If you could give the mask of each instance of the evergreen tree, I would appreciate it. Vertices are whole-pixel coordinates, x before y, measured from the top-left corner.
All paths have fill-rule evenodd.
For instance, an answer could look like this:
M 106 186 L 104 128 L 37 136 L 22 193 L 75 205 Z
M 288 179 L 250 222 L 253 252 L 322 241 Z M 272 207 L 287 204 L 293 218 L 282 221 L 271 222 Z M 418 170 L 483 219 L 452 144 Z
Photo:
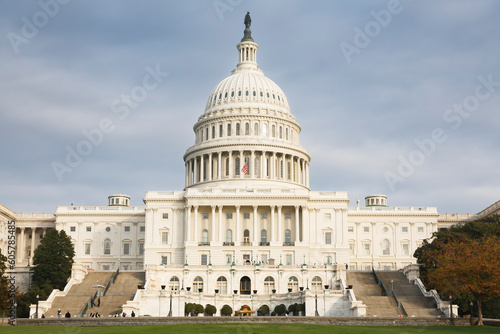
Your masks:
M 0 310 L 2 313 L 2 324 L 5 317 L 6 310 L 7 311 L 8 310 L 10 305 L 9 290 L 9 284 L 6 277 L 4 275 L 7 268 L 6 264 L 7 260 L 7 257 L 5 256 L 0 252 Z
M 71 270 L 75 253 L 71 240 L 64 230 L 59 231 L 52 229 L 47 231 L 39 246 L 35 249 L 33 262 L 35 266 L 33 272 L 32 282 L 35 287 L 44 290 L 45 287 L 49 286 L 53 289 L 63 290 L 71 273 Z M 44 291 L 43 296 L 47 293 Z

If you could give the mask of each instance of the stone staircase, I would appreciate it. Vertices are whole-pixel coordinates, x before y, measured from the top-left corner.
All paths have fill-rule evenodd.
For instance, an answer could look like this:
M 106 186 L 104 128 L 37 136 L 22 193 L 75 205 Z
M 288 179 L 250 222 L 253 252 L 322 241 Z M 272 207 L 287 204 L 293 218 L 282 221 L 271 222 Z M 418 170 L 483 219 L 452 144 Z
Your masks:
M 366 317 L 399 317 L 400 313 L 397 307 L 395 300 L 391 297 L 382 295 L 382 289 L 375 280 L 374 275 L 370 272 L 347 272 L 347 284 L 352 285 L 357 300 L 362 300 L 367 307 L 366 312 Z
M 107 316 L 122 312 L 122 307 L 128 300 L 132 300 L 137 290 L 137 285 L 144 285 L 145 281 L 145 272 L 120 272 L 117 276 L 113 284 L 110 285 L 104 297 L 100 297 L 100 306 L 87 309 L 86 314 L 98 312 L 102 316 Z M 97 301 L 95 303 L 97 306 Z
M 72 317 L 79 314 L 83 309 L 89 299 L 95 294 L 96 290 L 95 286 L 98 281 L 100 285 L 106 285 L 114 273 L 112 272 L 89 272 L 80 284 L 74 284 L 68 292 L 66 296 L 55 297 L 51 309 L 44 313 L 46 318 L 53 317 L 57 317 L 57 312 L 59 308 L 62 313 L 62 318 L 69 311 Z
M 381 279 L 390 294 L 392 283 L 394 286 L 394 291 L 398 299 L 403 305 L 409 317 L 415 316 L 416 317 L 431 317 L 444 316 L 444 313 L 437 308 L 434 298 L 430 297 L 425 297 L 417 286 L 409 282 L 406 276 L 401 272 L 377 272 L 378 277 Z

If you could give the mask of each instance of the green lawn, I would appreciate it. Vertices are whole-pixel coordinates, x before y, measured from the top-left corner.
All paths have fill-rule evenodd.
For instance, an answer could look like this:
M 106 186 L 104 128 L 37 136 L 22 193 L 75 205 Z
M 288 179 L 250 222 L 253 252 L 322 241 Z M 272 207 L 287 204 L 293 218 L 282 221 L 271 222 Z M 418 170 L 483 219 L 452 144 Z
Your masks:
M 428 334 L 447 333 L 493 333 L 500 334 L 500 328 L 496 327 L 362 327 L 310 325 L 265 324 L 187 324 L 185 325 L 141 326 L 126 326 L 92 327 L 54 326 L 4 326 L 0 327 L 0 333 L 59 334 L 57 333 L 72 334 L 84 334 L 88 333 L 97 334 L 106 334 L 110 333 L 131 334 L 142 333 L 153 334 L 178 333 L 182 334 L 199 333 L 213 333 L 222 334 L 226 333 L 249 334 L 257 334 L 266 333 L 279 334 L 284 333 L 288 334 L 301 333 L 330 333 L 363 334 L 399 334 L 422 333 Z

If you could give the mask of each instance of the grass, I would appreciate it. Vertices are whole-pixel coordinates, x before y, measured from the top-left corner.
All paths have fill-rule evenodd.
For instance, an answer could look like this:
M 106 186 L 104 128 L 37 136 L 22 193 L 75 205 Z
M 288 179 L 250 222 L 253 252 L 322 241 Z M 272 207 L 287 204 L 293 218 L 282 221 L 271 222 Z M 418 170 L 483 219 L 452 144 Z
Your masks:
M 0 333 L 5 333 L 54 334 L 64 333 L 65 334 L 84 334 L 88 333 L 97 334 L 112 334 L 110 333 L 131 334 L 144 333 L 151 334 L 180 333 L 184 334 L 199 333 L 209 334 L 213 333 L 222 334 L 228 333 L 247 334 L 260 334 L 264 333 L 281 334 L 308 333 L 375 334 L 401 334 L 422 333 L 427 334 L 450 333 L 479 333 L 484 334 L 493 333 L 500 334 L 500 328 L 496 327 L 380 327 L 348 326 L 326 326 L 322 325 L 282 324 L 185 324 L 183 325 L 134 326 L 85 327 L 67 326 L 4 326 L 0 327 Z

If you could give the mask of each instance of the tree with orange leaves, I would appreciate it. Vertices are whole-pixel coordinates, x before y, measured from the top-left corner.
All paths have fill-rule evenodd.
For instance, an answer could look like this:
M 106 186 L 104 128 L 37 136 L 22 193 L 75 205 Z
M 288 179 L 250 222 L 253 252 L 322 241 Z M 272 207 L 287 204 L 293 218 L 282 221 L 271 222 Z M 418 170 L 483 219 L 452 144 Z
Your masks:
M 483 325 L 482 310 L 482 302 L 492 298 L 500 296 L 500 237 L 493 235 L 477 238 L 462 238 L 453 242 L 442 244 L 439 250 L 435 249 L 429 251 L 435 254 L 427 254 L 434 259 L 434 266 L 427 273 L 427 277 L 430 283 L 438 289 L 442 294 L 449 295 L 465 294 L 469 293 L 473 295 L 477 302 L 478 306 L 478 325 Z

